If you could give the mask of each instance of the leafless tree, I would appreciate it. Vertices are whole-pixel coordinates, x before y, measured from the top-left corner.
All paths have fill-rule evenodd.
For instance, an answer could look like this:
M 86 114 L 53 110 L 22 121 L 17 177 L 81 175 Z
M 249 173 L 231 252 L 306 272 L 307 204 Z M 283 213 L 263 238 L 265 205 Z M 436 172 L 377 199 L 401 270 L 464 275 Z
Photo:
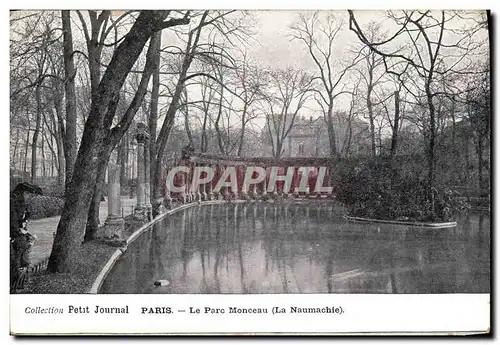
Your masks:
M 292 27 L 292 39 L 298 40 L 304 44 L 307 48 L 309 53 L 317 68 L 318 74 L 316 77 L 319 81 L 315 99 L 322 109 L 327 126 L 330 144 L 330 156 L 335 157 L 338 153 L 337 142 L 334 122 L 334 103 L 337 97 L 350 91 L 345 89 L 345 85 L 343 80 L 349 70 L 359 62 L 360 58 L 360 51 L 354 56 L 349 58 L 350 61 L 342 63 L 340 59 L 336 58 L 335 40 L 343 26 L 343 21 L 338 19 L 335 15 L 329 14 L 323 19 L 319 12 L 315 12 L 311 15 L 300 15 L 298 20 Z
M 263 89 L 266 115 L 266 127 L 272 146 L 272 153 L 274 157 L 278 158 L 282 156 L 284 149 L 283 145 L 293 127 L 300 110 L 303 108 L 306 102 L 311 96 L 311 86 L 313 79 L 311 75 L 305 71 L 289 67 L 285 69 L 278 69 L 269 71 L 267 78 L 268 84 L 264 91 Z
M 367 47 L 382 58 L 387 72 L 397 76 L 404 76 L 410 68 L 418 78 L 413 84 L 415 88 L 410 88 L 406 82 L 402 84 L 408 92 L 421 101 L 425 101 L 428 115 L 428 126 L 425 134 L 427 139 L 428 187 L 428 199 L 434 206 L 434 195 L 433 190 L 436 178 L 435 155 L 437 117 L 435 99 L 438 94 L 435 85 L 438 75 L 450 75 L 456 73 L 472 73 L 473 61 L 470 57 L 477 52 L 484 43 L 484 39 L 479 41 L 476 34 L 483 28 L 477 24 L 464 31 L 453 28 L 453 21 L 457 16 L 458 12 L 436 11 L 411 11 L 389 12 L 388 17 L 397 25 L 397 31 L 386 39 L 370 39 L 357 21 L 354 11 L 349 10 L 349 27 Z M 421 100 L 418 90 L 423 92 L 425 99 Z M 401 41 L 409 43 L 402 46 L 397 46 Z
M 189 28 L 188 32 L 178 32 L 178 37 L 184 42 L 185 46 L 172 45 L 164 47 L 164 51 L 180 56 L 180 65 L 176 74 L 176 80 L 173 89 L 170 93 L 171 97 L 161 129 L 158 133 L 151 133 L 152 138 L 156 138 L 156 151 L 151 161 L 155 167 L 152 177 L 153 191 L 152 197 L 156 200 L 160 198 L 161 172 L 162 159 L 165 153 L 170 132 L 173 127 L 176 113 L 181 107 L 180 101 L 186 83 L 194 78 L 207 77 L 217 81 L 215 76 L 204 71 L 190 71 L 194 60 L 210 62 L 217 61 L 223 58 L 225 64 L 232 65 L 233 61 L 231 56 L 221 49 L 220 41 L 235 39 L 242 40 L 242 35 L 246 35 L 242 21 L 245 13 L 237 11 L 203 11 L 192 14 L 193 22 L 193 27 Z
M 86 121 L 76 160 L 72 179 L 69 183 L 67 196 L 61 219 L 58 226 L 48 266 L 49 272 L 67 272 L 72 269 L 74 262 L 74 254 L 81 243 L 89 209 L 97 180 L 100 168 L 108 162 L 111 151 L 117 145 L 128 128 L 144 96 L 152 71 L 151 62 L 146 66 L 141 82 L 143 87 L 136 94 L 126 112 L 116 126 L 112 127 L 121 90 L 126 78 L 143 49 L 146 43 L 156 32 L 168 27 L 189 23 L 189 17 L 167 19 L 172 11 L 141 11 L 131 28 L 114 51 L 113 55 L 99 82 L 96 92 L 93 92 L 91 109 Z M 150 43 L 149 56 L 152 62 L 154 44 Z

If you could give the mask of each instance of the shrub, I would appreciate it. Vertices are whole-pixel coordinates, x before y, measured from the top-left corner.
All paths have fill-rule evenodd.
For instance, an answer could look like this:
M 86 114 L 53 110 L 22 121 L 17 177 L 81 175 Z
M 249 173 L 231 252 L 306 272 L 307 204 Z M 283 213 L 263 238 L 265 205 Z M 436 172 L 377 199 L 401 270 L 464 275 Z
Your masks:
M 46 196 L 60 198 L 64 198 L 65 187 L 63 186 L 58 186 L 57 184 L 43 185 L 43 184 L 39 186 L 41 187 L 43 191 L 43 195 Z
M 63 208 L 64 204 L 64 200 L 61 198 L 54 197 L 42 195 L 33 196 L 28 199 L 26 203 L 28 212 L 31 219 L 37 219 L 51 217 L 61 215 Z
M 347 206 L 351 215 L 355 216 L 378 219 L 428 221 L 450 221 L 457 212 L 467 208 L 466 204 L 458 200 L 456 192 L 448 188 L 438 186 L 432 189 L 434 200 L 434 206 L 429 200 L 429 193 L 425 171 L 421 167 L 421 162 L 409 160 L 405 161 L 391 161 L 390 157 L 377 157 L 354 165 L 346 166 L 341 170 L 336 192 L 338 200 Z

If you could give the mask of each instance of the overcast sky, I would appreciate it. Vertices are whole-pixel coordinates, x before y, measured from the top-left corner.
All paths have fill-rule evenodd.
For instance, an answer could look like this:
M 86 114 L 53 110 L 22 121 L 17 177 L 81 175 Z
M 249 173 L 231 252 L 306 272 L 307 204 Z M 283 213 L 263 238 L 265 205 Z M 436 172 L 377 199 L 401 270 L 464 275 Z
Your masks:
M 256 11 L 255 15 L 258 20 L 256 27 L 257 32 L 256 39 L 260 44 L 256 44 L 252 55 L 257 59 L 267 63 L 272 66 L 282 66 L 286 65 L 301 68 L 307 68 L 315 71 L 311 58 L 302 43 L 295 41 L 290 41 L 290 27 L 297 18 L 300 13 L 308 13 L 304 11 L 269 10 L 267 11 Z M 344 19 L 344 28 L 339 34 L 336 39 L 336 45 L 340 47 L 346 47 L 351 44 L 358 42 L 358 38 L 353 33 L 348 30 L 348 14 L 346 10 L 329 11 L 334 13 L 336 17 Z M 380 20 L 383 14 L 383 11 L 356 11 L 356 17 L 359 21 L 364 23 L 370 20 Z M 342 50 L 336 52 L 341 54 Z
M 292 67 L 299 69 L 305 69 L 317 76 L 318 70 L 304 44 L 296 40 L 291 40 L 291 26 L 298 18 L 299 14 L 313 11 L 271 10 L 265 11 L 255 11 L 254 14 L 256 19 L 255 32 L 256 30 L 255 43 L 249 45 L 249 56 L 253 59 L 265 65 L 276 68 L 277 67 L 283 68 Z M 344 20 L 343 28 L 339 33 L 335 40 L 334 61 L 338 59 L 344 59 L 347 55 L 347 49 L 354 44 L 359 44 L 359 40 L 355 34 L 348 29 L 348 14 L 346 10 L 324 11 L 325 12 L 332 12 L 339 20 Z M 384 15 L 384 11 L 357 11 L 356 16 L 360 23 L 366 24 L 371 20 L 381 21 Z M 320 109 L 316 102 L 312 100 L 306 103 L 306 107 L 299 113 L 307 118 L 320 116 Z M 339 110 L 347 109 L 347 105 L 350 100 L 345 97 L 338 97 L 337 108 Z M 262 120 L 258 125 L 263 125 Z
M 304 11 L 276 10 L 254 11 L 256 20 L 255 29 L 255 43 L 249 45 L 249 56 L 263 65 L 268 65 L 272 67 L 292 67 L 306 69 L 318 76 L 318 69 L 303 43 L 296 40 L 292 41 L 290 36 L 291 32 L 290 27 L 297 19 L 300 13 L 306 12 Z M 342 29 L 335 39 L 334 54 L 334 61 L 347 59 L 352 55 L 348 50 L 354 45 L 360 45 L 359 39 L 354 32 L 349 30 L 348 21 L 348 14 L 346 10 L 337 10 L 333 11 L 322 11 L 333 13 L 339 21 L 344 20 Z M 400 27 L 387 17 L 385 10 L 359 10 L 354 12 L 360 27 L 365 27 L 372 21 L 382 24 L 382 30 L 386 32 L 388 37 L 392 36 Z M 320 115 L 320 108 L 313 102 L 307 102 L 308 109 L 301 112 L 307 117 Z M 446 23 L 446 28 L 462 29 L 471 24 L 461 19 L 454 19 L 453 21 Z M 345 110 L 350 102 L 350 96 L 337 99 L 336 110 Z M 453 44 L 458 40 L 458 36 L 454 36 L 448 29 L 442 42 Z M 437 40 L 438 31 L 429 33 L 431 39 Z M 478 35 L 483 38 L 487 37 L 487 33 L 485 29 Z M 394 47 L 406 41 L 394 42 Z M 346 78 L 345 82 L 352 84 L 352 80 Z M 337 64 L 333 71 L 340 71 Z M 384 45 L 385 49 L 392 46 Z M 441 48 L 442 53 L 446 48 Z

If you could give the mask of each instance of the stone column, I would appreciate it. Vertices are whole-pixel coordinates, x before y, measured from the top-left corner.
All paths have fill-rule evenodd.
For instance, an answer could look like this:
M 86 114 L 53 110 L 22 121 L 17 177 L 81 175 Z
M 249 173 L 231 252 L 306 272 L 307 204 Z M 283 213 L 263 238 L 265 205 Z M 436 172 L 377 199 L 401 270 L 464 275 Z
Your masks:
M 201 185 L 199 183 L 196 187 L 196 192 L 195 190 L 196 196 L 195 200 L 200 201 L 207 199 L 204 197 L 206 196 L 205 191 L 205 185 Z M 204 165 L 198 164 L 198 166 L 195 162 L 195 166 L 201 167 Z M 201 174 L 200 175 L 201 177 Z
M 183 202 L 181 203 L 186 203 L 187 201 L 186 190 L 187 186 L 186 177 L 185 173 L 180 173 L 179 178 L 180 187 L 182 187 L 182 191 L 180 193 L 180 200 Z
M 243 166 L 239 165 L 237 174 L 238 178 L 238 187 L 239 189 L 241 185 L 240 195 L 241 193 L 241 198 L 244 200 L 250 200 L 250 195 L 251 193 L 250 186 L 244 186 L 246 185 L 244 183 L 246 171 L 245 166 Z M 247 188 L 248 187 L 248 191 L 246 190 Z
M 256 184 L 252 184 L 251 186 L 250 184 L 250 194 L 253 199 L 257 199 Z
M 107 240 L 112 239 L 123 239 L 124 221 L 121 215 L 120 181 L 120 165 L 115 164 L 110 162 L 108 165 L 108 215 L 105 221 L 102 237 Z
M 300 177 L 298 171 L 299 168 L 298 167 L 294 167 L 294 176 L 292 182 L 293 193 L 292 191 L 293 198 L 298 198 L 299 196 L 298 189 L 300 181 Z
M 208 191 L 207 193 L 210 183 L 211 182 L 199 186 L 200 200 L 206 201 L 207 199 L 208 201 Z
M 311 194 L 310 193 L 310 181 L 312 173 L 311 170 L 307 170 L 307 172 L 305 173 L 307 180 L 305 197 L 306 199 L 310 198 Z M 307 215 L 308 217 L 308 212 Z
M 249 198 L 248 194 L 246 190 L 244 190 L 244 187 L 243 182 L 244 184 L 245 170 L 246 172 L 245 166 L 239 164 L 236 168 L 237 183 L 236 184 L 237 187 L 235 193 L 235 200 L 238 200 L 240 197 L 245 200 L 249 200 Z
M 145 151 L 145 146 L 148 136 L 145 124 L 141 123 L 137 123 L 137 130 L 136 139 L 138 144 L 137 149 L 137 198 L 136 207 L 134 213 L 134 219 L 142 221 L 147 221 L 147 212 L 148 210 L 146 204 L 146 174 Z
M 169 190 L 168 185 L 165 185 L 165 199 L 166 205 L 170 210 L 172 207 L 173 200 L 172 198 L 170 188 Z M 163 210 L 161 211 L 165 211 L 167 210 Z
M 189 179 L 190 191 L 191 201 L 194 202 L 199 200 L 198 198 L 199 194 L 198 191 L 199 185 L 195 187 L 192 182 L 195 175 L 195 171 L 197 164 L 192 162 L 190 165 L 190 175 Z
M 222 175 L 221 174 L 221 168 L 219 163 L 216 163 L 215 166 L 216 175 L 217 179 L 217 184 L 213 187 L 216 187 Z M 219 190 L 214 193 L 214 200 L 222 200 L 222 188 L 219 189 Z
M 286 182 L 283 183 L 282 191 L 281 192 L 281 196 L 286 199 L 289 197 L 293 183 L 293 175 L 289 185 L 288 186 Z M 288 175 L 288 169 L 291 169 L 291 167 L 284 167 L 285 174 Z M 285 192 L 285 187 L 289 187 L 288 188 Z
M 152 220 L 152 210 L 151 197 L 150 168 L 150 148 L 149 135 L 146 135 L 144 146 L 144 158 L 145 180 L 145 184 L 144 182 L 145 190 L 144 188 L 145 206 L 148 220 Z
M 262 188 L 261 197 L 263 200 L 267 200 L 268 198 L 267 188 L 268 184 L 268 178 L 267 173 L 268 169 L 269 168 L 265 167 L 265 175 L 264 180 L 260 183 L 262 183 Z
M 190 181 L 191 175 L 191 163 L 186 162 L 185 166 L 186 165 L 189 169 L 189 172 L 185 175 L 184 180 L 185 199 L 187 203 L 191 201 Z
M 213 186 L 213 180 L 214 180 L 217 178 L 216 173 L 214 170 L 214 177 L 212 181 L 208 182 L 205 187 L 207 198 L 206 196 L 206 200 L 212 200 L 214 199 Z M 211 165 L 208 166 L 213 169 L 213 166 Z

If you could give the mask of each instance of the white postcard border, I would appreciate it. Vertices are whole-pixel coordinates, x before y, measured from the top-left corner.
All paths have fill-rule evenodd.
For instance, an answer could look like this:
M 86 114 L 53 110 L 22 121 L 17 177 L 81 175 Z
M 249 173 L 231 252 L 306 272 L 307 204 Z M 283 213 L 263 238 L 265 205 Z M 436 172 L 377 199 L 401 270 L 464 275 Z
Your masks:
M 15 335 L 106 334 L 302 334 L 324 334 L 349 333 L 354 334 L 379 333 L 420 334 L 425 333 L 452 334 L 486 333 L 490 327 L 490 294 L 482 294 L 322 294 L 203 295 L 166 295 L 135 295 L 11 295 L 10 313 L 11 317 L 10 332 Z M 112 308 L 123 313 L 95 313 L 97 308 Z M 230 312 L 238 309 L 254 312 L 242 313 Z M 55 309 L 61 309 L 63 313 L 54 313 Z M 300 313 L 310 307 L 309 313 Z M 267 313 L 257 313 L 266 309 Z

